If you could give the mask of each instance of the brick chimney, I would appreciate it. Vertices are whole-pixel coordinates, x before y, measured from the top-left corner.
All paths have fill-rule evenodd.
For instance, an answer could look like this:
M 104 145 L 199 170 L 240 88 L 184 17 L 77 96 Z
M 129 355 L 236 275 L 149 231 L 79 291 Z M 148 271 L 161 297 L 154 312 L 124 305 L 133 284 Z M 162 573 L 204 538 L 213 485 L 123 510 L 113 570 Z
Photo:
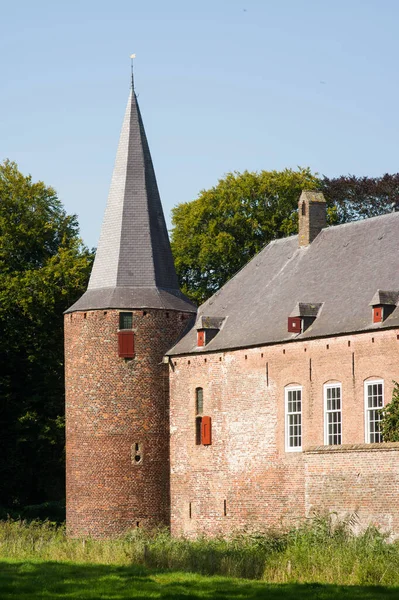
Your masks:
M 326 211 L 326 200 L 321 192 L 306 190 L 308 191 L 302 191 L 299 202 L 298 212 L 299 218 L 299 246 L 308 246 L 315 239 L 322 229 L 327 226 Z

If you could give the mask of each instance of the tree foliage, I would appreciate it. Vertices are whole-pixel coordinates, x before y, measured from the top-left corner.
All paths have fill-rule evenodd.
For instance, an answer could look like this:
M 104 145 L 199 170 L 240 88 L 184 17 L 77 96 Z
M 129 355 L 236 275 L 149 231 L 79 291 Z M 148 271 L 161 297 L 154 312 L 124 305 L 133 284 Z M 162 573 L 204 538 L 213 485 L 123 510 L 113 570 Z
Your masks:
M 0 165 L 0 505 L 14 507 L 62 498 L 64 494 L 64 419 L 63 348 L 63 311 L 79 297 L 85 289 L 92 262 L 92 254 L 80 242 L 76 217 L 67 215 L 54 190 L 41 182 L 36 182 L 20 173 L 15 163 L 7 161 Z
M 394 388 L 391 402 L 381 409 L 380 413 L 382 417 L 381 424 L 381 431 L 384 442 L 399 442 L 399 383 L 394 381 Z
M 299 168 L 295 170 L 229 173 L 212 188 L 201 192 L 196 200 L 180 204 L 173 209 L 172 249 L 174 254 L 176 267 L 182 289 L 191 299 L 200 304 L 213 294 L 265 245 L 271 241 L 297 232 L 297 209 L 299 196 L 303 189 L 319 189 L 324 193 L 328 208 L 328 223 L 333 224 L 342 223 L 356 219 L 378 215 L 390 210 L 391 203 L 399 200 L 399 174 L 374 178 L 347 176 L 335 178 L 319 177 L 307 168 Z
M 399 173 L 394 174 L 386 174 L 379 178 L 373 177 L 358 177 L 351 175 L 334 178 L 323 177 L 320 181 L 320 189 L 324 194 L 328 204 L 331 206 L 335 206 L 337 215 L 337 223 L 343 223 L 363 218 L 367 218 L 377 216 L 385 213 L 391 211 L 391 205 L 399 202 Z
M 295 208 L 302 189 L 315 189 L 319 183 L 317 178 L 307 169 L 291 170 L 287 169 L 281 172 L 274 171 L 230 173 L 213 188 L 202 191 L 196 200 L 178 205 L 173 210 L 172 248 L 182 291 L 198 303 L 201 303 L 218 289 L 255 254 L 267 243 L 274 239 L 289 235 L 297 229 Z

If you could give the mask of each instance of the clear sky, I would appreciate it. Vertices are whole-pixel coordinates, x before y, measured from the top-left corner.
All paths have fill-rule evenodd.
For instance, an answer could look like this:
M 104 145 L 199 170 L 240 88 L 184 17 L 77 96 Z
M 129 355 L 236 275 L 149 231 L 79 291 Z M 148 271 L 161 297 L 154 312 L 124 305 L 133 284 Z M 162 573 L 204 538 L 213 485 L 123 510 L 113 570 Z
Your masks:
M 226 172 L 308 166 L 314 171 L 331 176 L 343 174 L 374 175 L 398 171 L 399 109 L 398 57 L 399 53 L 399 2 L 395 0 L 70 0 L 0 0 L 1 89 L 0 94 L 0 161 L 7 157 L 17 162 L 22 171 L 55 187 L 68 212 L 78 214 L 82 236 L 87 246 L 97 246 L 124 111 L 129 92 L 130 68 L 129 54 L 136 53 L 135 81 L 168 225 L 172 206 L 196 198 L 200 190 L 213 186 Z

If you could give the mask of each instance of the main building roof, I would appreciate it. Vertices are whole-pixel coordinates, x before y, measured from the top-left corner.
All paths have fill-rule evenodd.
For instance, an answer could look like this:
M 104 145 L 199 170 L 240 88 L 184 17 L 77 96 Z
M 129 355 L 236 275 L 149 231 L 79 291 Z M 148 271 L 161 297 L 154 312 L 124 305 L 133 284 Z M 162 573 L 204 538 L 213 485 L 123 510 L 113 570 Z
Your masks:
M 298 235 L 271 242 L 215 294 L 199 308 L 197 323 L 201 317 L 212 317 L 225 318 L 219 332 L 204 348 L 197 348 L 197 332 L 195 327 L 172 348 L 168 354 L 184 354 L 202 351 L 209 352 L 357 332 L 399 326 L 399 306 L 381 323 L 374 323 L 370 303 L 378 290 L 399 290 L 399 212 L 324 229 L 309 246 L 298 247 Z M 299 303 L 322 304 L 313 323 L 301 334 L 287 332 L 287 320 Z

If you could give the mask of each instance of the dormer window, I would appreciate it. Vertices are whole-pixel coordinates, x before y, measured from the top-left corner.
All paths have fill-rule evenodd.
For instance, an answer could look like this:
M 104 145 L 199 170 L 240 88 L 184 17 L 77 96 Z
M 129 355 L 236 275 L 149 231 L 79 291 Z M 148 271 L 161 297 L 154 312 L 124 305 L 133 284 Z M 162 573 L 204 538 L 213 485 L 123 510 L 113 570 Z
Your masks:
M 291 314 L 288 318 L 288 325 L 287 329 L 289 333 L 294 333 L 298 334 L 302 333 L 311 326 L 317 317 L 319 313 L 322 303 L 303 303 L 299 302 L 295 307 Z
M 302 331 L 302 319 L 299 317 L 288 317 L 288 332 L 293 333 L 301 333 Z
M 203 347 L 207 345 L 219 332 L 223 324 L 224 318 L 212 317 L 208 317 L 200 316 L 197 321 L 196 325 L 197 335 L 197 347 Z
M 131 359 L 135 357 L 134 344 L 134 333 L 132 329 L 133 325 L 133 312 L 120 312 L 119 315 L 118 347 L 118 353 L 119 357 L 127 359 Z
M 391 291 L 377 290 L 370 304 L 372 306 L 373 314 L 373 323 L 380 323 L 389 317 L 398 305 L 399 296 L 399 292 L 395 291 Z
M 202 347 L 205 346 L 205 330 L 198 330 L 197 333 L 197 345 L 198 347 Z

